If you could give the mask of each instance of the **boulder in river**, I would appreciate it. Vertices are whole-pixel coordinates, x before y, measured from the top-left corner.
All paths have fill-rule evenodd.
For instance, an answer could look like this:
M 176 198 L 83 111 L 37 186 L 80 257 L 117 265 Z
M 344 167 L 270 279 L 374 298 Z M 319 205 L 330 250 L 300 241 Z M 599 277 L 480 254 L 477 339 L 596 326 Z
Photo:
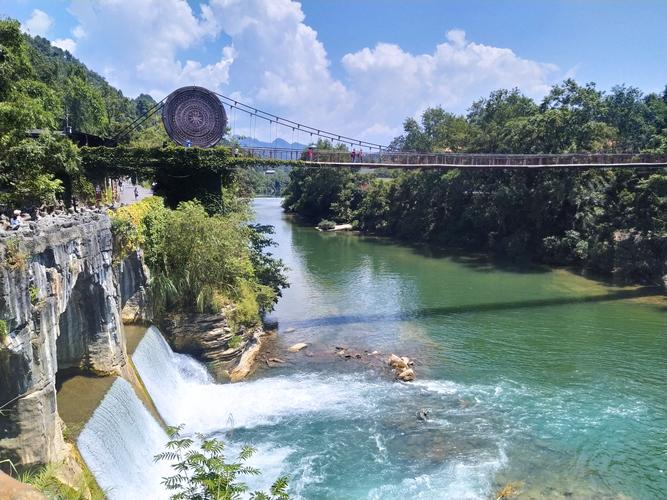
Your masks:
M 302 342 L 293 345 L 290 347 L 288 349 L 289 352 L 297 352 L 307 347 L 309 345 L 307 344 Z
M 400 357 L 392 353 L 386 363 L 394 370 L 395 375 L 398 380 L 405 381 L 411 381 L 415 379 L 415 375 L 414 371 L 411 367 L 415 363 L 407 357 Z
M 413 369 L 409 368 L 407 368 L 396 375 L 397 379 L 405 382 L 412 381 L 415 379 L 415 374 Z

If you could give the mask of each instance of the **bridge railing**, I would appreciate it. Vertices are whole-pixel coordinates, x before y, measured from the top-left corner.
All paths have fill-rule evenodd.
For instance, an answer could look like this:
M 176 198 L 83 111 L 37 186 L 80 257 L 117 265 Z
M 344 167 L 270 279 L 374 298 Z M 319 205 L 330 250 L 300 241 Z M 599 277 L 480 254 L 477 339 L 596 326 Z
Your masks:
M 289 161 L 301 160 L 314 163 L 342 165 L 355 164 L 363 165 L 412 166 L 429 166 L 510 167 L 530 166 L 605 165 L 645 164 L 667 165 L 667 155 L 659 155 L 635 153 L 583 153 L 561 154 L 488 154 L 466 153 L 420 153 L 387 151 L 355 153 L 342 151 L 322 150 L 305 150 L 285 148 L 245 148 L 239 152 L 244 156 Z

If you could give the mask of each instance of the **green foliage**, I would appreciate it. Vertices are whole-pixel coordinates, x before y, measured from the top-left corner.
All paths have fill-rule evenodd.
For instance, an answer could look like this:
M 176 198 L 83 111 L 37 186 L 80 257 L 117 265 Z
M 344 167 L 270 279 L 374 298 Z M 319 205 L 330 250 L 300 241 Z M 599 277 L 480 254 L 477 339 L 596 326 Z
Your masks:
M 336 225 L 336 223 L 332 221 L 324 219 L 325 220 L 320 221 L 317 226 L 320 230 L 325 231 L 329 231 L 334 229 Z
M 18 480 L 31 485 L 41 492 L 48 498 L 52 498 L 60 500 L 105 500 L 104 492 L 100 489 L 91 473 L 83 466 L 84 471 L 79 483 L 73 487 L 63 483 L 59 478 L 60 472 L 62 465 L 57 463 L 50 463 L 35 471 L 30 471 L 19 475 Z
M 250 258 L 254 271 L 255 278 L 260 285 L 264 286 L 266 290 L 274 295 L 260 298 L 259 303 L 261 311 L 266 311 L 271 309 L 274 301 L 282 295 L 281 290 L 289 287 L 286 274 L 288 270 L 282 261 L 274 256 L 267 249 L 277 244 L 270 238 L 274 231 L 273 226 L 257 224 L 249 226 L 250 231 L 249 235 L 250 241 Z
M 36 286 L 32 285 L 29 288 L 29 295 L 31 304 L 33 305 L 37 304 L 39 297 L 39 290 Z
M 530 257 L 553 264 L 579 265 L 598 273 L 612 275 L 620 280 L 658 283 L 666 272 L 667 255 L 667 168 L 643 174 L 635 170 L 495 170 L 491 171 L 467 170 L 405 172 L 390 180 L 372 180 L 352 171 L 331 171 L 298 168 L 291 171 L 283 207 L 310 220 L 328 219 L 354 222 L 362 230 L 415 242 L 423 241 L 496 252 L 511 257 Z M 455 116 L 438 107 L 425 110 L 420 122 L 409 117 L 404 124 L 405 133 L 392 142 L 391 148 L 406 151 L 458 151 L 478 153 L 552 153 L 617 151 L 667 153 L 667 93 L 644 95 L 633 87 L 619 86 L 606 93 L 597 90 L 594 84 L 580 85 L 571 79 L 553 87 L 539 105 L 515 89 L 497 91 L 473 104 L 467 116 Z
M 16 237 L 13 237 L 6 240 L 5 242 L 3 266 L 11 270 L 22 270 L 26 269 L 28 260 L 28 255 L 23 249 L 21 245 L 20 239 Z
M 66 81 L 64 89 L 63 103 L 65 110 L 69 115 L 69 125 L 76 130 L 89 133 L 100 133 L 108 125 L 105 104 L 99 91 L 87 83 L 84 79 L 77 76 L 70 76 Z
M 295 168 L 290 171 L 289 182 L 284 192 L 283 206 L 286 211 L 296 213 L 308 220 L 313 222 L 325 219 L 336 219 L 347 223 L 355 207 L 354 204 L 360 201 L 362 188 L 369 180 L 370 176 L 361 176 L 356 174 L 356 169 L 344 168 L 329 169 Z
M 241 343 L 242 341 L 242 337 L 238 335 L 233 335 L 227 343 L 228 348 L 234 348 L 238 347 Z
M 155 456 L 155 461 L 168 461 L 176 474 L 163 479 L 163 484 L 174 494 L 170 497 L 174 500 L 196 499 L 201 500 L 236 500 L 248 493 L 248 487 L 242 480 L 244 476 L 258 476 L 260 471 L 245 464 L 255 451 L 252 447 L 244 446 L 234 462 L 227 462 L 224 443 L 214 438 L 208 439 L 198 433 L 195 437 L 199 444 L 195 449 L 195 439 L 181 436 L 182 427 L 169 427 L 167 431 L 170 439 L 166 447 L 166 451 Z M 268 493 L 259 491 L 250 493 L 250 498 L 258 500 L 287 500 L 287 477 L 280 477 L 273 484 Z
M 4 343 L 8 336 L 9 332 L 9 328 L 6 320 L 0 320 L 0 345 Z
M 288 184 L 290 167 L 288 166 L 265 166 L 249 166 L 239 171 L 239 182 L 243 187 L 246 196 L 262 195 L 273 196 L 281 196 L 284 188 Z
M 150 197 L 130 206 L 121 208 L 112 214 L 112 229 L 118 255 L 122 256 L 141 247 L 146 262 L 153 274 L 151 289 L 157 313 L 165 309 L 189 310 L 217 312 L 224 306 L 234 304 L 233 320 L 240 325 L 257 324 L 262 311 L 269 310 L 275 302 L 280 288 L 286 286 L 283 263 L 264 253 L 263 249 L 270 245 L 270 240 L 256 229 L 247 225 L 248 212 L 241 209 L 224 214 L 209 215 L 201 203 L 195 201 L 181 203 L 176 210 L 166 209 L 160 198 Z

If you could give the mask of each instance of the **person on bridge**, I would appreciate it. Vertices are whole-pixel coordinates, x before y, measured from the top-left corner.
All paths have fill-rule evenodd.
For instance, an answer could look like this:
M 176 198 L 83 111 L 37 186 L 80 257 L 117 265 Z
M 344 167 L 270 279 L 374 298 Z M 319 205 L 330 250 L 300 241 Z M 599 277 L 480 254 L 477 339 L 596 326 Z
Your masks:
M 351 153 L 351 157 L 352 163 L 355 163 L 356 159 L 356 150 L 354 149 L 352 149 Z
M 363 150 L 360 148 L 357 154 L 357 158 L 359 163 L 362 163 L 363 159 Z
M 313 152 L 312 147 L 309 147 L 308 150 L 307 155 L 308 161 L 313 161 Z
M 134 191 L 135 200 L 137 200 L 139 196 L 139 193 L 138 188 L 139 187 L 135 186 Z

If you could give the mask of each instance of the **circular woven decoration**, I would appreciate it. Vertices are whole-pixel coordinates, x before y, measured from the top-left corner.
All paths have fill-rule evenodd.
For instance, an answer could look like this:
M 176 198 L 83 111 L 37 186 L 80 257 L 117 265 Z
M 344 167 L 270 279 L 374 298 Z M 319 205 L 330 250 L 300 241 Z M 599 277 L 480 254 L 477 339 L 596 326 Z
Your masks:
M 172 140 L 183 146 L 195 146 L 206 148 L 216 145 L 222 138 L 225 132 L 227 124 L 227 118 L 225 110 L 218 97 L 214 93 L 204 88 L 195 86 L 181 87 L 169 95 L 163 107 L 162 116 L 163 123 L 167 133 Z

